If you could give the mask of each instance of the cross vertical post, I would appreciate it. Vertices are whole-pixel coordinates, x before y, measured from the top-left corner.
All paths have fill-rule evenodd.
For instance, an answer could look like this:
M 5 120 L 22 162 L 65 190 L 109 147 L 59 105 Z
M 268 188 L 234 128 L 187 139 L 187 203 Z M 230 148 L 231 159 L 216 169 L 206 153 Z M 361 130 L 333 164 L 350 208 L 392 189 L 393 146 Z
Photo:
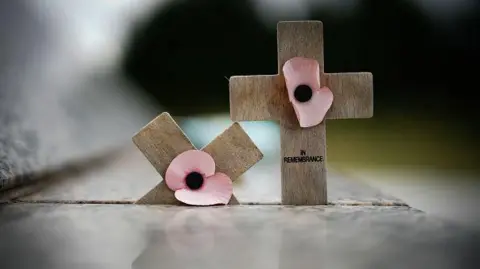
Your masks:
M 283 73 L 283 66 L 289 60 L 295 57 L 302 57 L 316 60 L 320 68 L 320 85 L 329 87 L 333 93 L 334 101 L 324 119 L 366 118 L 373 117 L 373 83 L 371 73 L 349 73 L 327 74 L 324 71 L 323 38 L 323 24 L 319 21 L 295 21 L 291 22 L 278 22 L 277 30 L 278 75 L 252 76 L 235 76 L 230 78 L 230 112 L 232 120 L 236 121 L 255 120 L 274 120 L 280 122 L 281 132 L 281 140 L 282 204 L 299 205 L 327 205 L 327 173 L 325 164 L 326 160 L 326 129 L 325 120 L 316 126 L 305 128 L 300 127 L 292 105 L 289 100 Z
M 281 144 L 281 153 L 283 157 L 281 166 L 282 178 L 281 182 L 282 188 L 282 203 L 300 205 L 323 205 L 327 204 L 327 188 L 325 160 L 326 148 L 325 121 L 313 127 L 307 128 L 301 128 L 298 123 L 292 105 L 287 115 L 280 120 L 281 134 L 280 132 Z M 320 84 L 324 86 L 323 70 L 324 72 L 323 41 L 323 32 L 322 23 L 296 23 L 280 22 L 277 27 L 277 42 L 278 74 L 283 75 L 283 65 L 290 59 L 296 57 L 301 57 L 314 59 L 319 63 L 320 71 Z M 310 156 L 319 156 L 322 158 L 317 162 L 288 162 L 288 157 L 300 156 L 300 151 L 304 151 Z M 284 93 L 288 92 L 285 88 Z

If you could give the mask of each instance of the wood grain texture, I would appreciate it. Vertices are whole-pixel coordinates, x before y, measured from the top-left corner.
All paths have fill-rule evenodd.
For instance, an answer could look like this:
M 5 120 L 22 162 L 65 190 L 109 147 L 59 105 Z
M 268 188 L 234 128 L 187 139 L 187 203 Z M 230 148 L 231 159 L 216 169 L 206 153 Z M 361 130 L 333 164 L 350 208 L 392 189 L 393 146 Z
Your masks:
M 283 74 L 282 69 L 285 62 L 294 57 L 303 57 L 317 60 L 319 65 L 320 71 L 322 74 L 324 72 L 323 31 L 323 23 L 319 21 L 287 21 L 277 23 L 277 48 L 278 70 L 278 74 Z M 324 81 L 320 84 L 324 86 Z
M 229 79 L 230 113 L 232 121 L 265 121 L 269 120 L 278 121 L 284 116 L 286 107 L 291 106 L 288 98 L 288 94 L 285 87 L 285 82 L 283 77 L 276 75 L 260 75 L 258 76 L 233 76 Z
M 325 165 L 326 159 L 326 131 L 325 120 L 322 123 L 316 126 L 308 128 L 292 128 L 281 125 L 281 145 L 282 163 L 281 167 L 282 177 L 281 184 L 282 196 L 282 204 L 295 205 L 323 205 L 327 204 L 327 170 Z M 306 156 L 320 156 L 323 158 L 321 162 L 310 162 L 286 163 L 283 158 L 290 157 L 301 157 L 301 150 L 306 152 Z
M 195 148 L 188 138 L 172 118 L 169 113 L 163 113 L 148 124 L 132 138 L 133 142 L 162 177 L 164 179 L 167 167 L 176 156 L 185 151 L 195 149 Z M 157 186 L 136 202 L 138 204 L 165 204 L 180 205 L 181 203 L 174 197 L 174 193 L 168 187 L 163 179 Z
M 164 177 L 167 167 L 176 156 L 185 151 L 195 149 L 195 147 L 173 119 L 169 113 L 163 113 L 149 123 L 136 134 L 134 135 L 132 139 L 134 143 L 140 150 L 161 176 Z
M 331 89 L 334 95 L 334 101 L 329 111 L 326 116 L 327 119 L 340 119 L 363 118 L 371 118 L 373 115 L 373 77 L 371 73 L 365 72 L 360 73 L 329 73 L 325 74 L 325 85 Z
M 204 148 L 202 150 L 210 154 L 214 158 L 216 165 L 216 171 L 224 173 L 228 175 L 233 180 L 241 176 L 245 172 L 262 159 L 264 156 L 240 125 L 239 123 L 233 123 L 228 129 L 218 136 L 208 145 Z
M 230 113 L 232 121 L 264 121 L 268 120 L 279 121 L 283 118 L 288 118 L 291 126 L 298 125 L 297 120 L 292 110 L 285 85 L 284 77 L 280 75 L 260 75 L 258 76 L 232 76 L 230 79 Z M 329 73 L 323 74 L 325 85 L 330 88 L 334 96 L 334 101 L 329 111 L 326 116 L 326 119 L 340 119 L 371 118 L 373 115 L 373 77 L 371 73 L 367 72 L 362 72 L 358 73 Z
M 310 128 L 302 128 L 300 127 L 292 106 L 290 106 L 289 115 L 281 119 L 280 123 L 281 127 L 282 177 L 282 204 L 299 205 L 322 205 L 327 204 L 327 187 L 325 162 L 326 150 L 326 134 L 325 121 L 318 125 Z M 290 59 L 296 57 L 302 57 L 314 59 L 318 61 L 320 67 L 321 77 L 321 85 L 324 85 L 324 79 L 323 72 L 324 68 L 323 45 L 323 26 L 321 22 L 305 21 L 307 22 L 281 22 L 277 24 L 278 73 L 283 76 L 283 65 Z M 284 158 L 299 156 L 301 151 L 305 151 L 307 156 L 321 156 L 324 161 L 316 162 L 285 163 Z
M 171 161 L 179 154 L 187 150 L 195 149 L 194 146 L 168 113 L 163 113 L 152 121 L 133 137 L 134 143 L 146 157 L 164 179 L 166 170 Z M 210 154 L 216 162 L 216 171 L 224 173 L 234 180 L 263 158 L 263 155 L 240 125 L 238 123 L 234 123 L 225 131 L 204 148 L 202 150 Z M 174 192 L 169 189 L 163 179 L 161 182 L 144 196 L 135 203 L 138 204 L 161 204 L 182 205 L 174 196 Z M 229 205 L 240 204 L 233 194 Z
M 321 85 L 329 87 L 333 91 L 334 99 L 332 106 L 327 114 L 325 119 L 367 118 L 373 116 L 373 79 L 371 73 L 348 73 L 324 74 L 323 29 L 323 22 L 315 21 L 278 22 L 277 30 L 278 74 L 269 76 L 235 76 L 230 78 L 230 111 L 232 120 L 238 121 L 251 120 L 273 120 L 280 121 L 281 130 L 282 174 L 282 203 L 296 205 L 321 205 L 327 203 L 326 160 L 326 131 L 325 120 L 319 125 L 308 128 L 300 128 L 292 105 L 289 100 L 282 69 L 285 62 L 294 57 L 302 57 L 314 59 L 319 63 Z M 302 150 L 306 156 L 322 156 L 322 162 L 284 163 L 284 157 L 299 157 Z

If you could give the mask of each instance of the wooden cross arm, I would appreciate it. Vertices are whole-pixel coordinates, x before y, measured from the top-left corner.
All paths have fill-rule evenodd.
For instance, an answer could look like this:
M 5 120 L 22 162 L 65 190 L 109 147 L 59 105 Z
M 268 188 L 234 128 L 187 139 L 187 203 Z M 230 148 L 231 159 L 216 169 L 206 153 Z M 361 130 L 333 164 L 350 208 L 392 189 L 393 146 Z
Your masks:
M 283 76 L 279 75 L 272 75 L 268 76 L 234 76 L 230 78 L 230 113 L 232 121 L 255 121 L 274 120 L 278 121 L 289 117 L 292 111 Z M 334 96 L 334 100 L 332 106 L 326 116 L 326 119 L 368 118 L 373 116 L 373 78 L 371 73 L 334 73 L 323 75 L 326 86 L 332 90 Z
M 173 119 L 170 114 L 165 112 L 158 116 L 144 127 L 136 134 L 132 138 L 133 142 L 162 177 L 164 178 L 168 166 L 176 156 L 185 151 L 195 149 L 195 147 Z
M 209 153 L 214 158 L 216 165 L 216 171 L 224 173 L 228 175 L 233 180 L 239 177 L 250 168 L 262 159 L 263 155 L 262 153 L 253 142 L 248 135 L 238 123 L 234 123 L 220 135 L 215 138 L 211 143 L 202 149 L 205 152 Z
M 289 103 L 288 100 L 288 95 L 286 91 L 282 94 L 278 89 L 285 88 L 284 78 L 277 75 L 260 75 L 258 76 L 233 76 L 229 79 L 230 103 L 230 113 L 232 121 L 267 121 L 272 120 L 277 121 L 282 118 L 284 111 L 283 106 Z
M 373 116 L 373 77 L 371 73 L 365 72 L 361 72 L 359 73 L 330 73 L 324 74 L 325 82 L 325 86 L 329 87 L 332 91 L 334 96 L 334 101 L 329 111 L 326 116 L 327 119 L 337 119 L 360 118 L 369 118 Z
M 162 177 L 165 178 L 165 174 L 168 166 L 176 156 L 185 151 L 195 149 L 195 147 L 173 119 L 169 113 L 162 113 L 143 128 L 132 138 L 133 142 Z M 162 181 L 135 203 L 137 204 L 163 204 L 182 205 L 174 196 L 174 192 L 167 187 L 165 180 Z
M 167 167 L 176 156 L 181 153 L 188 150 L 195 149 L 194 146 L 168 113 L 163 113 L 152 121 L 133 137 L 133 141 L 140 150 L 164 179 Z M 237 122 L 232 125 L 202 150 L 210 154 L 216 162 L 216 172 L 226 173 L 233 181 L 264 157 L 264 156 Z M 165 180 L 163 180 L 149 192 L 135 203 L 140 204 L 182 204 L 175 199 L 174 194 L 167 186 Z M 233 195 L 230 204 L 238 204 L 237 200 Z

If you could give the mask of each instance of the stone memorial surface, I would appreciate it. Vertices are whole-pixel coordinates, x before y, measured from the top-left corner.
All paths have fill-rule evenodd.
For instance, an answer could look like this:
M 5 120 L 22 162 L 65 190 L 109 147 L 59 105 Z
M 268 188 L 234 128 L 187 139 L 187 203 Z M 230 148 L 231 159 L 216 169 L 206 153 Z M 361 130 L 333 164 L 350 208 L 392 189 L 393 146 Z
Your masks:
M 267 206 L 237 206 L 198 208 L 173 206 L 21 204 L 2 207 L 0 213 L 0 248 L 2 252 L 1 266 L 6 269 L 21 268 L 55 269 L 60 268 L 193 268 L 357 268 L 473 268 L 478 259 L 475 249 L 479 234 L 425 216 L 422 212 L 406 207 L 353 206 L 315 207 Z

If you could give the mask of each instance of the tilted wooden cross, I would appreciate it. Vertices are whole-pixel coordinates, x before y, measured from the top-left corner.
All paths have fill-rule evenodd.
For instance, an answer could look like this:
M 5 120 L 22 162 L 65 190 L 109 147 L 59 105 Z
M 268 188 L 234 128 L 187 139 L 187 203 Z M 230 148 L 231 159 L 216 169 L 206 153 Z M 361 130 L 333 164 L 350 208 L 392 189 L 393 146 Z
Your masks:
M 327 190 L 325 161 L 326 149 L 326 136 L 325 121 L 313 127 L 307 128 L 301 128 L 289 99 L 282 69 L 286 62 L 295 57 L 313 59 L 318 62 L 320 69 L 320 84 L 331 89 L 334 99 L 325 119 L 368 118 L 373 117 L 373 79 L 371 73 L 324 73 L 323 34 L 323 24 L 319 21 L 295 21 L 293 22 L 278 22 L 277 29 L 278 75 L 242 76 L 234 76 L 230 78 L 230 112 L 232 121 L 256 121 L 271 120 L 280 121 L 281 130 L 282 178 L 282 203 L 293 205 L 320 205 L 327 204 Z M 308 162 L 301 162 L 307 158 Z
M 154 167 L 164 180 L 160 182 L 157 186 L 136 202 L 138 204 L 171 204 L 178 205 L 182 204 L 174 197 L 174 192 L 169 189 L 165 181 L 165 175 L 167 168 L 174 158 L 181 153 L 189 150 L 196 149 L 184 133 L 168 113 L 163 113 L 148 124 L 133 137 L 133 141 L 140 150 Z M 229 176 L 231 180 L 234 180 L 263 158 L 263 155 L 238 123 L 234 123 L 202 150 L 212 156 L 216 165 L 216 171 L 223 173 Z M 238 204 L 238 200 L 233 195 L 228 204 Z

